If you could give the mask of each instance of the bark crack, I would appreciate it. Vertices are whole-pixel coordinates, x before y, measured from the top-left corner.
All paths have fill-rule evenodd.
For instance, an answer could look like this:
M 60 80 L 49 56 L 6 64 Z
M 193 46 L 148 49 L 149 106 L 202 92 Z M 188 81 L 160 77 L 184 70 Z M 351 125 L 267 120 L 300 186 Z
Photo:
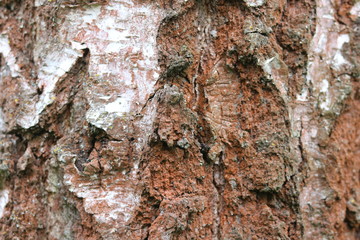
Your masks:
M 221 154 L 220 157 L 219 164 L 214 164 L 213 167 L 213 183 L 216 190 L 217 195 L 216 196 L 216 214 L 214 217 L 214 225 L 215 223 L 214 233 L 216 236 L 218 240 L 222 239 L 221 222 L 221 216 L 222 210 L 224 206 L 224 200 L 223 196 L 224 190 L 224 185 L 225 181 L 224 177 L 224 173 L 223 154 Z
M 299 145 L 300 155 L 302 160 L 302 164 L 304 164 L 306 160 L 304 149 L 304 145 L 302 141 L 302 138 L 303 134 L 302 136 L 303 126 L 303 121 L 301 118 L 300 126 L 300 130 L 299 143 L 298 147 Z

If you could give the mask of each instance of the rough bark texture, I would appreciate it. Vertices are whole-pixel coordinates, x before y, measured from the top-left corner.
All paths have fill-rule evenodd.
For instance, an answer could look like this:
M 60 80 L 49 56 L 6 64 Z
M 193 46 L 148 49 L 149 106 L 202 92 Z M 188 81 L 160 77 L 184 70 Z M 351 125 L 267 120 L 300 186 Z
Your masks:
M 360 57 L 360 2 L 356 0 L 154 0 L 47 0 L 1 0 L 0 8 L 0 239 L 217 239 L 221 240 L 264 239 L 330 239 L 351 240 L 360 239 Z

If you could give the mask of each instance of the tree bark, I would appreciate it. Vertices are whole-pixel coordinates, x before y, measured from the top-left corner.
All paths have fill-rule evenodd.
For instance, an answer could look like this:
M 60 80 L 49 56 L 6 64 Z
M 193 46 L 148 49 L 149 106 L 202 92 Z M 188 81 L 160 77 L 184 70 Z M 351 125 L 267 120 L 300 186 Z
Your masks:
M 330 239 L 351 240 L 360 239 L 360 57 L 360 2 L 356 0 L 170 0 L 143 1 L 137 0 L 1 0 L 0 8 L 0 239 L 7 239 L 216 239 L 220 240 L 265 239 Z

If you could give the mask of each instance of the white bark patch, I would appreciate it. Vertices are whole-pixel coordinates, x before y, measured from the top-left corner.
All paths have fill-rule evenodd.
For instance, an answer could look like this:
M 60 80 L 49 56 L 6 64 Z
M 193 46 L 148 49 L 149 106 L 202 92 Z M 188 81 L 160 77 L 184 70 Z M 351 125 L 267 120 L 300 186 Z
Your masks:
M 76 62 L 78 58 L 82 56 L 82 53 L 79 51 L 66 46 L 62 46 L 61 48 L 56 51 L 52 51 L 45 55 L 41 60 L 42 64 L 39 68 L 38 79 L 39 77 L 38 87 L 43 89 L 43 93 L 41 94 L 39 102 L 37 102 L 36 107 L 36 115 L 39 116 L 41 112 L 45 109 L 45 107 L 52 103 L 55 99 L 53 92 L 59 79 L 69 71 Z
M 157 64 L 156 39 L 157 32 L 160 22 L 164 16 L 164 11 L 152 5 L 138 5 L 129 0 L 119 2 L 115 1 L 103 6 L 91 6 L 75 9 L 71 9 L 61 27 L 59 39 L 39 39 L 34 49 L 34 57 L 38 70 L 38 88 L 44 89 L 38 102 L 30 100 L 17 121 L 20 126 L 27 129 L 37 124 L 44 109 L 56 99 L 53 93 L 57 83 L 71 68 L 82 54 L 80 50 L 88 47 L 90 51 L 89 78 L 86 83 L 87 96 L 90 107 L 86 115 L 87 121 L 100 128 L 107 130 L 113 127 L 113 121 L 117 118 L 122 118 L 138 112 L 152 92 L 160 70 Z M 17 76 L 18 67 L 15 63 L 15 58 L 11 53 L 7 37 L 0 37 L 0 45 L 3 53 L 12 71 L 12 76 Z M 45 28 L 45 23 L 41 22 L 39 28 Z M 93 82 L 100 82 L 101 86 Z
M 4 189 L 6 190 L 1 190 L 0 193 L 0 218 L 2 218 L 3 214 L 4 214 L 5 208 L 7 204 L 9 199 L 8 194 L 9 194 L 8 190 Z
M 316 32 L 312 41 L 309 53 L 309 59 L 307 77 L 307 85 L 312 84 L 314 87 L 316 93 L 323 96 L 318 98 L 319 100 L 319 106 L 324 111 L 331 111 L 335 101 L 339 95 L 344 95 L 339 91 L 332 92 L 331 82 L 333 78 L 332 73 L 338 75 L 345 73 L 347 69 L 351 66 L 351 63 L 343 56 L 342 51 L 345 43 L 349 43 L 350 39 L 349 34 L 341 34 L 339 25 L 336 21 L 334 16 L 335 12 L 329 0 L 319 0 L 317 4 L 317 21 Z M 327 79 L 328 87 L 325 93 L 325 89 L 323 79 Z M 300 93 L 308 92 L 308 88 L 306 86 Z M 329 31 L 329 29 L 339 29 L 339 32 L 333 31 Z M 299 94 L 297 99 L 302 99 Z
M 354 6 L 351 8 L 350 13 L 350 18 L 354 21 L 356 21 L 360 16 L 360 2 L 358 2 L 360 1 L 356 2 Z
M 129 113 L 131 109 L 131 105 L 133 97 L 133 92 L 131 92 L 127 95 L 124 95 L 124 97 L 121 97 L 117 98 L 114 102 L 106 104 L 105 107 L 105 111 L 109 113 L 115 113 L 118 115 L 124 114 L 125 113 Z
M 0 133 L 5 131 L 6 130 L 4 118 L 3 112 L 1 108 L 0 109 Z
M 16 64 L 16 59 L 10 47 L 8 37 L 5 35 L 0 35 L 0 52 L 3 56 L 5 60 L 6 64 L 10 70 L 11 77 L 16 78 L 20 78 L 19 83 L 19 88 L 22 92 L 23 101 L 19 103 L 21 103 L 23 107 L 23 111 L 18 114 L 16 120 L 17 124 L 24 128 L 28 128 L 35 125 L 38 121 L 38 117 L 35 112 L 36 112 L 35 107 L 35 102 L 31 100 L 34 95 L 35 91 L 28 83 L 20 73 L 20 69 L 17 63 Z
M 325 79 L 323 80 L 322 81 L 320 87 L 320 93 L 322 93 L 326 96 L 324 96 L 322 102 L 320 103 L 320 107 L 321 109 L 326 111 L 330 110 L 331 99 L 330 97 L 329 86 L 329 82 Z M 321 95 L 320 97 L 322 97 Z
M 122 220 L 124 224 L 125 222 L 129 221 L 132 216 L 132 209 L 138 204 L 140 199 L 140 195 L 134 194 L 132 189 L 122 188 L 118 187 L 111 191 L 105 191 L 99 194 L 95 197 L 91 197 L 85 198 L 85 210 L 89 213 L 95 214 L 96 220 L 100 223 L 106 223 L 110 220 L 111 221 L 117 221 Z
M 268 74 L 268 77 L 272 79 L 274 83 L 274 84 L 281 94 L 281 96 L 286 103 L 288 102 L 288 87 L 286 83 L 288 78 L 288 70 L 287 66 L 278 56 L 274 56 L 274 57 L 259 62 L 259 64 L 262 68 L 264 72 Z
M 19 75 L 19 67 L 16 63 L 16 59 L 11 50 L 11 48 L 9 44 L 9 40 L 6 35 L 0 35 L 0 52 L 3 56 L 6 62 L 6 65 L 10 68 L 11 76 L 14 77 L 18 77 Z
M 35 7 L 38 7 L 43 5 L 48 1 L 46 0 L 36 0 L 34 1 Z
M 320 92 L 324 93 L 328 92 L 329 87 L 329 83 L 328 80 L 324 79 L 323 81 L 322 79 L 321 85 Z
M 342 34 L 338 36 L 336 45 L 337 49 L 335 54 L 333 58 L 332 64 L 335 69 L 340 70 L 343 65 L 351 65 L 343 56 L 341 52 L 342 49 L 344 44 L 349 42 L 350 40 L 349 35 L 347 34 Z
M 124 226 L 131 218 L 134 210 L 140 200 L 140 193 L 136 192 L 135 188 L 132 184 L 132 179 L 125 179 L 120 175 L 107 177 L 111 179 L 111 184 L 103 187 L 96 186 L 97 178 L 95 175 L 93 181 L 87 182 L 82 181 L 80 182 L 78 178 L 71 174 L 65 174 L 64 179 L 64 183 L 70 187 L 70 191 L 74 192 L 76 196 L 84 199 L 84 207 L 86 212 L 94 215 L 96 221 L 100 224 L 104 224 L 108 227 L 98 230 L 104 235 L 109 234 L 115 230 Z
M 266 2 L 266 0 L 244 0 L 247 6 L 250 7 L 259 7 L 265 4 Z
M 49 44 L 47 45 L 39 42 L 35 48 L 34 53 L 35 63 L 38 69 L 38 88 L 44 90 L 36 103 L 33 99 L 33 96 L 37 95 L 31 87 L 26 85 L 26 81 L 23 81 L 22 91 L 24 96 L 28 96 L 27 104 L 24 104 L 24 109 L 19 115 L 17 122 L 24 130 L 34 126 L 39 122 L 40 116 L 44 109 L 56 99 L 53 93 L 58 82 L 73 66 L 76 62 L 78 58 L 82 56 L 81 51 L 59 43 L 57 44 Z
M 297 96 L 296 100 L 304 102 L 305 101 L 307 101 L 308 94 L 308 90 L 305 88 L 303 89 L 302 89 L 301 93 L 297 95 Z
M 134 142 L 136 151 L 140 152 L 147 140 L 146 134 L 152 123 L 156 112 L 150 103 L 145 110 L 147 115 L 138 121 L 129 121 L 128 116 L 139 114 L 149 97 L 153 93 L 155 84 L 160 72 L 156 47 L 156 37 L 161 20 L 165 17 L 164 10 L 159 8 L 154 4 L 141 4 L 128 0 L 122 1 L 111 1 L 108 5 L 98 6 L 83 6 L 82 8 L 72 9 L 67 14 L 60 31 L 60 35 L 64 42 L 71 42 L 74 49 L 80 49 L 85 47 L 89 48 L 90 56 L 88 69 L 89 77 L 84 83 L 87 99 L 90 107 L 86 114 L 86 120 L 90 123 L 109 132 L 113 130 L 118 133 L 125 132 L 134 125 L 143 131 L 139 137 Z M 107 176 L 91 176 L 87 178 L 83 178 L 73 169 L 66 173 L 63 181 L 76 196 L 83 198 L 85 211 L 94 215 L 95 220 L 99 223 L 98 231 L 109 239 L 111 232 L 124 226 L 131 218 L 134 210 L 140 200 L 140 196 L 136 189 L 136 175 L 137 161 L 132 172 Z M 96 185 L 107 178 L 111 178 L 111 184 L 104 186 Z M 114 120 L 121 120 L 120 126 L 114 126 Z M 62 159 L 61 155 L 70 155 L 62 151 L 58 158 Z
M 152 4 L 146 5 L 127 1 L 114 1 L 105 6 L 94 6 L 72 11 L 68 14 L 63 25 L 62 33 L 68 40 L 86 44 L 91 52 L 89 70 L 90 78 L 87 85 L 88 97 L 90 108 L 86 115 L 87 121 L 96 126 L 105 130 L 113 127 L 113 121 L 117 118 L 123 118 L 138 112 L 154 89 L 154 85 L 159 74 L 159 68 L 157 63 L 156 36 L 160 22 L 164 16 L 164 11 Z M 104 87 L 99 87 L 95 82 L 100 82 Z M 72 28 L 69 33 L 70 24 Z
M 298 125 L 303 150 L 306 154 L 309 167 L 309 177 L 306 186 L 301 190 L 300 197 L 300 201 L 301 211 L 304 218 L 305 228 L 304 238 L 311 239 L 319 235 L 323 228 L 314 227 L 319 220 L 320 215 L 314 213 L 324 208 L 324 200 L 331 195 L 333 190 L 328 186 L 324 185 L 318 170 L 324 168 L 324 157 L 319 147 L 319 134 L 329 133 L 331 128 L 332 120 L 331 116 L 335 114 L 339 114 L 340 104 L 345 98 L 349 91 L 349 88 L 346 77 L 333 77 L 346 75 L 347 69 L 351 65 L 342 54 L 345 44 L 351 40 L 348 34 L 343 34 L 342 27 L 336 20 L 335 15 L 335 11 L 330 0 L 316 0 L 317 7 L 316 12 L 317 16 L 316 31 L 310 46 L 309 53 L 309 59 L 307 70 L 306 85 L 297 97 L 300 100 L 305 99 L 303 96 L 305 92 L 309 92 L 308 86 L 313 86 L 312 99 L 317 99 L 317 104 L 309 103 L 306 108 L 299 105 L 296 107 L 294 115 L 301 120 L 301 125 Z M 313 111 L 317 111 L 317 106 L 323 114 L 321 119 L 321 123 L 313 123 L 308 114 Z M 329 236 L 335 236 L 329 230 Z

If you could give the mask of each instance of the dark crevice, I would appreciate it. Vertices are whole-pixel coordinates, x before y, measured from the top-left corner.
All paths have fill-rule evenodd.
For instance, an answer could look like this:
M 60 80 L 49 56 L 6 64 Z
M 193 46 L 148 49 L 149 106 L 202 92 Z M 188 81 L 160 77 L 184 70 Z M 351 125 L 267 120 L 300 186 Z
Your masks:
M 76 168 L 81 172 L 85 171 L 84 170 L 84 164 L 88 162 L 88 160 L 89 152 L 85 152 L 84 150 L 81 150 L 80 153 L 78 153 L 75 163 Z
M 210 149 L 210 147 L 204 143 L 201 143 L 200 141 L 200 151 L 202 155 L 205 162 L 209 164 L 212 161 L 209 158 L 208 153 Z
M 90 160 L 89 161 L 89 156 L 94 149 L 95 147 L 95 143 L 98 141 L 106 141 L 110 140 L 106 132 L 102 129 L 96 127 L 96 126 L 89 124 L 89 130 L 90 128 L 89 134 L 89 138 L 90 138 L 89 142 L 90 146 L 85 150 L 80 150 L 76 159 L 75 164 L 75 165 L 80 172 L 83 172 L 85 167 L 84 168 L 84 164 L 88 163 Z M 100 171 L 99 176 L 99 178 L 103 169 L 99 161 Z
M 303 172 L 305 170 L 304 168 L 306 164 L 306 158 L 305 154 L 304 145 L 302 141 L 302 137 L 303 125 L 302 118 L 300 124 L 300 135 L 298 139 L 299 143 L 298 145 L 300 153 L 301 158 L 301 162 L 299 166 L 299 172 Z
M 221 153 L 219 158 L 220 158 L 219 164 L 214 164 L 213 167 L 213 184 L 215 188 L 217 191 L 218 202 L 217 203 L 217 217 L 216 215 L 214 220 L 214 224 L 216 224 L 217 232 L 217 239 L 222 239 L 222 234 L 221 227 L 222 229 L 221 222 L 221 216 L 223 208 L 225 204 L 224 198 L 223 196 L 225 184 L 224 172 L 223 153 Z

